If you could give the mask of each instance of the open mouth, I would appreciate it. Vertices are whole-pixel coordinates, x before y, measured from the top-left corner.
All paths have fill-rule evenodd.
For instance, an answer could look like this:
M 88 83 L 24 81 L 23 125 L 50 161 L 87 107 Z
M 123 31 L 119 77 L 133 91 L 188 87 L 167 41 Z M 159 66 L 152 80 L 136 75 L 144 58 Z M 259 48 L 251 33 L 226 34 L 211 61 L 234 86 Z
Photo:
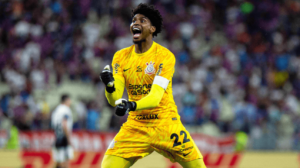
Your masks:
M 133 28 L 132 32 L 133 30 L 133 37 L 135 38 L 139 38 L 141 34 L 141 30 L 139 28 L 135 27 L 136 28 Z

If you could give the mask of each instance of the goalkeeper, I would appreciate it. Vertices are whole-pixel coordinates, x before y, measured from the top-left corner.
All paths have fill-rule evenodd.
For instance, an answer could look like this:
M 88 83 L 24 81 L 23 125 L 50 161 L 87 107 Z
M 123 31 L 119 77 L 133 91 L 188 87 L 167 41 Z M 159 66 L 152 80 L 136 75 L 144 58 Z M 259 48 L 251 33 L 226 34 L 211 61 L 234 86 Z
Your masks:
M 126 168 L 131 166 L 138 160 L 156 151 L 169 159 L 173 162 L 177 162 L 185 168 L 205 168 L 203 157 L 191 137 L 189 133 L 181 123 L 173 97 L 172 92 L 172 79 L 175 69 L 175 57 L 170 51 L 153 41 L 153 37 L 162 31 L 162 18 L 159 12 L 152 6 L 144 4 L 139 4 L 132 12 L 132 21 L 130 28 L 134 45 L 123 49 L 115 53 L 112 63 L 112 73 L 107 65 L 99 76 L 106 87 L 105 95 L 110 105 L 116 107 L 116 115 L 121 116 L 129 114 L 127 121 L 122 127 L 109 146 L 102 161 L 102 168 Z M 127 90 L 129 100 L 122 99 L 125 86 Z

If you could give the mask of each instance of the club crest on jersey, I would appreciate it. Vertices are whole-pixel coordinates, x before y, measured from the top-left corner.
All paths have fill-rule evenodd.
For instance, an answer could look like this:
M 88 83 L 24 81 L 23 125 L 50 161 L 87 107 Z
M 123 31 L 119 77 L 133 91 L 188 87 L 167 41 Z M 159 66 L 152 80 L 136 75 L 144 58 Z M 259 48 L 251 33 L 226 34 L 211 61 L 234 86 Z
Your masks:
M 155 65 L 154 61 L 153 64 L 151 60 L 149 64 L 148 61 L 146 64 L 147 66 L 145 70 L 145 73 L 149 75 L 155 74 L 155 70 L 156 71 L 154 67 L 154 63 Z

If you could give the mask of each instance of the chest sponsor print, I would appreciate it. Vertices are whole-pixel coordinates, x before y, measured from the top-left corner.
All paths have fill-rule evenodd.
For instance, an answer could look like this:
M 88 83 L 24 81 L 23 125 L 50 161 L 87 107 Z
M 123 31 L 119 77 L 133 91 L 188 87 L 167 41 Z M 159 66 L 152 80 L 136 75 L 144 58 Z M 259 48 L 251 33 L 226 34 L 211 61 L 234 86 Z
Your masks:
M 158 116 L 158 114 L 151 114 L 147 115 L 138 115 L 134 118 L 137 120 L 146 120 L 159 119 Z

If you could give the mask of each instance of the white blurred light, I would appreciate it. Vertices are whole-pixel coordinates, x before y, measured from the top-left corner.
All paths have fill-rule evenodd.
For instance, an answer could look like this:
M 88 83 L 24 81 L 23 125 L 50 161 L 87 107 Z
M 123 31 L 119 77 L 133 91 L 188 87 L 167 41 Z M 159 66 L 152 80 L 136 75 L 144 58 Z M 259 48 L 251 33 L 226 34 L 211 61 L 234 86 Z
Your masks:
M 17 36 L 27 36 L 30 30 L 30 24 L 28 22 L 24 21 L 19 21 L 15 26 L 15 32 Z
M 135 6 L 137 6 L 141 3 L 149 3 L 149 0 L 133 0 L 134 7 Z
M 189 9 L 189 13 L 192 15 L 200 15 L 200 13 L 202 9 L 197 5 L 191 5 Z
M 39 25 L 31 25 L 30 31 L 31 35 L 35 37 L 39 37 L 43 34 L 43 30 L 41 26 Z
M 277 32 L 273 34 L 273 42 L 276 44 L 282 44 L 283 42 L 283 37 L 281 33 Z
M 181 23 L 179 28 L 180 30 L 181 36 L 185 38 L 189 38 L 188 39 L 192 37 L 194 33 L 195 28 L 194 27 L 191 23 L 184 22 L 182 23 Z
M 270 99 L 275 101 L 282 100 L 284 96 L 284 93 L 280 90 L 274 90 L 271 92 Z

